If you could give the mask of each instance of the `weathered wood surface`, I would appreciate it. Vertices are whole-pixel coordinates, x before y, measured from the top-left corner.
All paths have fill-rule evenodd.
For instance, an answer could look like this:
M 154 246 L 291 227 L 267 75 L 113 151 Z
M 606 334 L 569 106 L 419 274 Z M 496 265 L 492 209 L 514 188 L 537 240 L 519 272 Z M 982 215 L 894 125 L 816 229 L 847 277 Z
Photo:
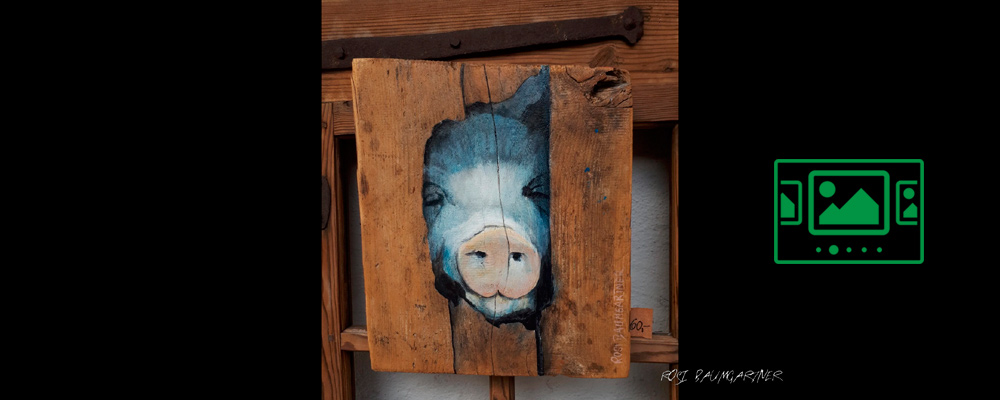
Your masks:
M 669 335 L 660 333 L 653 333 L 652 338 L 632 338 L 631 343 L 632 345 L 631 350 L 632 362 L 661 363 L 675 363 L 678 359 L 678 343 L 677 339 Z
M 333 120 L 332 126 L 333 134 L 337 136 L 354 134 L 354 117 L 352 104 L 350 100 L 343 100 L 330 103 Z
M 631 89 L 627 72 L 608 68 L 564 67 L 552 66 L 552 131 L 550 162 L 554 171 L 552 179 L 552 214 L 553 277 L 565 290 L 544 313 L 541 329 L 542 335 L 554 339 L 543 355 L 551 363 L 546 370 L 556 375 L 616 377 L 627 377 L 629 368 L 630 346 L 627 323 L 630 300 L 632 113 Z M 588 354 L 592 362 L 581 362 L 583 358 L 566 357 L 565 354 Z
M 678 0 L 642 0 L 637 2 L 621 0 L 585 0 L 574 2 L 545 2 L 518 0 L 503 2 L 484 0 L 454 2 L 447 0 L 433 0 L 417 2 L 401 0 L 356 3 L 345 0 L 323 1 L 321 40 L 356 37 L 414 35 L 507 25 L 591 17 L 617 14 L 629 6 L 638 6 L 645 15 L 643 38 L 633 46 L 616 39 L 497 53 L 453 60 L 483 63 L 547 64 L 552 65 L 588 65 L 592 67 L 613 67 L 627 70 L 631 73 L 634 92 L 635 121 L 660 121 L 677 120 L 678 42 Z M 330 103 L 351 99 L 350 70 L 322 72 L 322 100 Z
M 670 121 L 678 119 L 678 72 L 661 73 L 636 71 L 630 71 L 633 88 L 634 110 L 634 122 L 643 122 Z M 351 87 L 350 83 L 351 75 L 349 70 L 322 73 L 322 101 L 336 103 L 350 100 L 351 93 Z M 338 128 L 337 135 L 353 133 L 353 125 L 346 123 L 340 118 L 336 118 Z
M 350 326 L 341 333 L 341 343 L 343 351 L 369 351 L 368 340 L 367 327 L 362 325 L 363 326 Z
M 678 340 L 670 335 L 655 332 L 651 338 L 631 338 L 630 361 L 634 363 L 675 363 L 678 359 Z M 351 326 L 341 334 L 344 345 L 343 350 L 348 351 L 369 351 L 366 326 Z
M 343 213 L 337 211 L 343 209 L 343 200 L 339 170 L 338 149 L 333 127 L 333 104 L 323 102 L 322 106 L 321 165 L 321 175 L 326 176 L 331 187 L 331 213 L 327 228 L 322 231 L 322 251 L 321 256 L 322 274 L 322 365 L 323 399 L 354 399 L 353 368 L 353 359 L 349 353 L 342 352 L 341 332 L 350 325 L 350 283 L 347 271 Z
M 543 374 L 588 377 L 624 377 L 628 374 L 630 343 L 628 335 L 631 180 L 632 99 L 628 73 L 617 69 L 561 66 L 548 67 L 551 96 L 551 119 L 549 165 L 551 176 L 551 271 L 556 293 L 550 306 L 543 309 L 537 331 L 512 323 L 492 324 L 464 301 L 452 304 L 435 289 L 425 222 L 421 212 L 424 148 L 434 126 L 445 119 L 463 121 L 467 105 L 479 102 L 499 104 L 512 96 L 527 78 L 539 74 L 540 66 L 494 65 L 372 59 L 354 61 L 353 102 L 359 158 L 358 171 L 369 344 L 373 369 L 384 371 L 455 373 L 503 376 L 530 375 Z M 502 134 L 494 124 L 494 136 Z
M 353 97 L 358 155 L 358 180 L 367 321 L 372 368 L 379 371 L 455 373 L 448 301 L 435 291 L 429 251 L 425 239 L 426 229 L 421 207 L 423 148 L 434 124 L 446 119 L 458 119 L 464 114 L 460 85 L 442 82 L 459 82 L 459 69 L 449 64 L 427 64 L 417 75 L 407 69 L 402 80 L 397 80 L 397 67 L 386 60 L 382 63 L 370 62 L 371 68 L 357 68 L 361 60 L 355 59 L 353 77 L 356 90 Z
M 585 0 L 570 2 L 555 2 L 515 0 L 501 2 L 489 0 L 472 0 L 457 2 L 446 0 L 432 0 L 416 2 L 409 0 L 388 0 L 365 2 L 346 0 L 326 0 L 321 5 L 322 17 L 321 40 L 357 37 L 399 36 L 438 33 L 497 26 L 604 16 L 618 14 L 631 5 L 639 7 L 644 15 L 644 36 L 633 46 L 621 40 L 606 40 L 590 43 L 561 45 L 553 48 L 520 51 L 475 58 L 478 63 L 496 61 L 521 64 L 578 64 L 594 66 L 609 66 L 634 71 L 670 72 L 677 69 L 678 41 L 678 0 Z
M 490 400 L 514 400 L 514 386 L 515 384 L 514 377 L 490 376 Z

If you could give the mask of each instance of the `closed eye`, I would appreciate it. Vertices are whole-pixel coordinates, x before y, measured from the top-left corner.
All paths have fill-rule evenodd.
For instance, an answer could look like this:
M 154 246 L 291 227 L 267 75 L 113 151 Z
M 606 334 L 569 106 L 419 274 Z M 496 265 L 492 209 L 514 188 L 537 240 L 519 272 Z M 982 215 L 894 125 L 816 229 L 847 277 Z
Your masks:
M 444 203 L 446 196 L 445 191 L 435 184 L 430 182 L 425 182 L 423 188 L 423 206 L 428 207 L 438 206 Z
M 442 195 L 438 194 L 431 194 L 424 197 L 424 206 L 436 206 L 442 204 L 444 199 Z
M 535 177 L 526 185 L 522 189 L 522 195 L 532 199 L 549 199 L 549 178 L 548 174 L 544 174 Z
M 536 191 L 526 187 L 522 191 L 522 195 L 529 198 L 545 199 L 549 199 L 549 195 L 546 193 L 540 191 Z

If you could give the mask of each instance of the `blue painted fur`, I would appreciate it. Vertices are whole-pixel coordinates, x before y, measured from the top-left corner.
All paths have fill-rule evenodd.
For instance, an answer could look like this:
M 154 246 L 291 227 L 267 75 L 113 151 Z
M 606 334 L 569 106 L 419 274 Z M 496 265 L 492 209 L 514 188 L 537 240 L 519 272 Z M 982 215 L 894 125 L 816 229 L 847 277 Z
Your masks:
M 445 120 L 436 125 L 426 143 L 424 158 L 423 213 L 428 229 L 427 239 L 436 280 L 435 288 L 455 305 L 464 300 L 494 324 L 519 322 L 529 330 L 536 330 L 542 310 L 551 302 L 553 291 L 550 257 L 549 210 L 549 155 L 550 101 L 548 66 L 543 66 L 538 74 L 526 79 L 511 98 L 497 103 L 477 103 L 467 106 L 464 120 Z M 489 224 L 501 225 L 516 229 L 537 248 L 541 259 L 541 273 L 537 284 L 531 292 L 502 308 L 487 309 L 487 301 L 469 289 L 458 270 L 457 259 L 458 246 Z

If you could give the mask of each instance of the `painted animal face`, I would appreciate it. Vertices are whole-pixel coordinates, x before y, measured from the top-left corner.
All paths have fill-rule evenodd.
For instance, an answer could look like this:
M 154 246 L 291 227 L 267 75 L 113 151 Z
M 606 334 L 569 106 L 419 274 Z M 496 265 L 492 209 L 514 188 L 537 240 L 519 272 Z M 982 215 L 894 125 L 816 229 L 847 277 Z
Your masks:
M 423 213 L 428 229 L 428 242 L 438 291 L 454 303 L 464 300 L 493 323 L 520 322 L 533 330 L 540 310 L 550 301 L 552 291 L 550 257 L 549 212 L 549 110 L 548 67 L 543 67 L 538 75 L 528 78 L 510 99 L 497 103 L 477 103 L 466 108 L 466 119 L 459 121 L 446 120 L 436 125 L 425 149 L 423 196 Z

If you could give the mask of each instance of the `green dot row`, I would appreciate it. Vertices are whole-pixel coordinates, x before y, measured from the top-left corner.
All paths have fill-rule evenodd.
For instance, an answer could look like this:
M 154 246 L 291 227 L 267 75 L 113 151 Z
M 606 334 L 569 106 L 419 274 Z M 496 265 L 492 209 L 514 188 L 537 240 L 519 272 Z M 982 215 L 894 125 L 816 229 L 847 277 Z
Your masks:
M 831 245 L 829 249 L 830 254 L 835 255 L 839 253 L 839 247 L 836 245 Z M 817 247 L 815 252 L 819 253 L 822 252 L 821 247 Z M 852 252 L 852 248 L 847 246 L 846 251 L 848 253 Z M 861 250 L 863 253 L 867 252 L 867 248 L 862 246 Z M 882 252 L 882 248 L 877 246 L 876 251 L 880 253 Z

